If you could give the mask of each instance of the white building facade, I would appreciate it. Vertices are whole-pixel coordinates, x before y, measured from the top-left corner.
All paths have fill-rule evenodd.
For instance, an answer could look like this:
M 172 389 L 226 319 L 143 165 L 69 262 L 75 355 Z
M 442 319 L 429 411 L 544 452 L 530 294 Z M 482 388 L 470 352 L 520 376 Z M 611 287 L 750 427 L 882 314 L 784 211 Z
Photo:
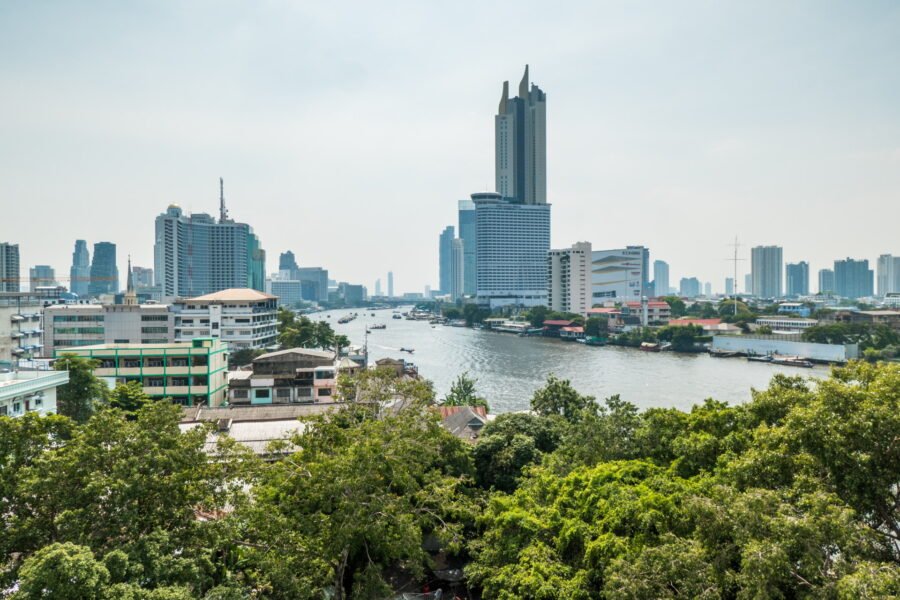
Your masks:
M 646 272 L 649 253 L 645 247 L 639 246 L 628 246 L 623 249 L 600 250 L 592 251 L 591 277 L 592 301 L 595 304 L 607 301 L 639 301 L 641 297 L 648 294 L 646 290 L 647 276 Z
M 0 372 L 0 416 L 19 417 L 28 412 L 36 412 L 41 415 L 57 413 L 57 403 L 56 396 L 57 388 L 68 383 L 69 375 L 67 371 L 19 371 L 17 372 Z
M 591 271 L 592 251 L 590 242 L 577 242 L 569 249 L 550 250 L 548 256 L 548 306 L 552 311 L 568 312 L 586 316 L 588 309 L 592 308 L 591 279 Z
M 201 337 L 211 337 L 228 343 L 229 351 L 264 348 L 275 344 L 277 337 L 277 297 L 247 288 L 235 288 L 188 299 L 181 299 L 173 303 L 175 342 L 189 341 Z

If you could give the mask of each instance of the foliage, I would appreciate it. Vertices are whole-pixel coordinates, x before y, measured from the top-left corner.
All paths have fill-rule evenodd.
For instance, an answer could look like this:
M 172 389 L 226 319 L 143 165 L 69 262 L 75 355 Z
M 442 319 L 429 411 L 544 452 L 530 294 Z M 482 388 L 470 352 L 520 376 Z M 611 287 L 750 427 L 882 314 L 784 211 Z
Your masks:
M 468 303 L 463 306 L 462 313 L 467 325 L 471 327 L 475 324 L 480 323 L 491 314 L 489 310 L 484 308 L 480 308 L 476 303 Z
M 558 417 L 540 417 L 525 413 L 509 413 L 500 415 L 485 426 L 473 451 L 473 456 L 477 482 L 481 487 L 509 492 L 514 490 L 518 481 L 526 467 L 540 463 L 545 455 L 552 453 L 558 446 L 563 438 L 566 427 L 565 421 Z
M 336 397 L 339 401 L 358 403 L 380 404 L 393 403 L 400 406 L 416 403 L 433 404 L 435 400 L 435 393 L 431 382 L 423 379 L 415 379 L 399 376 L 392 368 L 374 368 L 351 375 L 344 373 L 340 374 L 337 381 Z
M 686 313 L 686 304 L 680 297 L 674 296 L 667 296 L 662 298 L 669 305 L 671 312 L 671 316 L 675 318 L 683 317 Z
M 137 381 L 130 381 L 130 382 L 118 384 L 111 393 L 109 399 L 109 403 L 110 407 L 119 409 L 127 413 L 132 415 L 136 413 L 146 404 L 151 401 L 150 397 L 144 393 L 141 383 Z
M 256 358 L 266 352 L 262 349 L 243 348 L 230 353 L 228 361 L 230 369 L 248 365 Z
M 608 340 L 610 344 L 615 345 L 631 347 L 638 347 L 645 342 L 652 343 L 657 341 L 656 330 L 646 327 L 636 327 L 620 334 L 613 336 Z
M 459 375 L 452 385 L 450 390 L 440 404 L 450 406 L 479 406 L 488 408 L 488 404 L 486 400 L 478 395 L 475 387 L 477 382 L 474 378 L 469 377 L 467 372 Z
M 95 403 L 105 402 L 108 396 L 108 389 L 104 382 L 93 374 L 93 370 L 100 366 L 99 360 L 90 359 L 71 354 L 64 354 L 54 362 L 54 369 L 61 371 L 69 371 L 69 382 L 57 390 L 57 405 L 59 414 L 70 417 L 79 423 L 84 423 L 89 419 L 94 410 Z
M 718 316 L 721 317 L 735 316 L 735 314 L 752 314 L 752 312 L 747 304 L 739 299 L 728 299 L 721 301 L 718 305 Z M 735 304 L 737 307 L 737 311 L 735 311 Z
M 303 315 L 298 316 L 292 311 L 282 307 L 278 312 L 278 342 L 285 349 L 302 347 L 303 348 L 316 348 L 330 350 L 337 346 L 342 347 L 348 346 L 349 342 L 345 336 L 336 334 L 328 323 L 324 321 L 314 321 Z
M 804 341 L 829 344 L 858 344 L 861 351 L 869 349 L 882 350 L 891 347 L 900 346 L 900 334 L 887 325 L 877 324 L 837 322 L 833 323 L 816 325 L 805 330 L 802 337 Z
M 584 326 L 586 335 L 594 337 L 605 337 L 608 332 L 608 317 L 604 316 L 593 316 L 588 318 Z
M 541 327 L 546 320 L 566 320 L 571 321 L 578 325 L 584 325 L 584 316 L 573 313 L 552 311 L 545 306 L 536 306 L 528 310 L 525 317 L 533 327 Z
M 657 332 L 657 340 L 670 342 L 672 346 L 672 350 L 679 351 L 689 351 L 695 348 L 699 341 L 704 337 L 705 333 L 702 327 L 697 325 L 689 325 L 677 326 L 667 326 L 660 328 Z
M 557 415 L 568 421 L 575 421 L 581 418 L 585 410 L 589 411 L 596 407 L 593 397 L 580 395 L 574 388 L 569 380 L 559 379 L 552 373 L 548 375 L 545 386 L 536 390 L 531 400 L 531 410 L 541 416 Z
M 436 415 L 422 405 L 414 405 L 379 419 L 340 416 L 336 419 L 316 418 L 308 422 L 306 431 L 293 441 L 300 450 L 288 460 L 273 463 L 262 472 L 260 482 L 254 490 L 254 500 L 240 516 L 247 523 L 248 560 L 258 565 L 256 586 L 271 590 L 269 598 L 319 598 L 327 588 L 332 587 L 336 597 L 383 598 L 390 590 L 385 579 L 385 569 L 402 567 L 414 575 L 421 575 L 428 561 L 422 546 L 426 536 L 435 536 L 446 550 L 457 553 L 464 546 L 464 523 L 474 518 L 475 500 L 465 487 L 472 466 L 462 442 L 441 429 Z

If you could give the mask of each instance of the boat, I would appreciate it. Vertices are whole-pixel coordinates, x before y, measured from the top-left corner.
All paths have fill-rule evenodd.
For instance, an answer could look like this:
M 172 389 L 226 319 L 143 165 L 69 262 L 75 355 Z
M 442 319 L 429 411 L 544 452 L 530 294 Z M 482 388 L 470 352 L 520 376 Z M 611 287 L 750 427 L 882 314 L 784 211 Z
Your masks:
M 374 317 L 377 315 L 375 313 L 371 313 L 371 316 Z
M 661 348 L 658 343 L 644 342 L 640 344 L 639 350 L 647 352 L 660 352 Z
M 735 357 L 739 355 L 739 353 L 735 351 L 715 350 L 710 350 L 709 352 L 710 356 L 715 357 L 722 358 Z
M 805 368 L 813 368 L 813 363 L 798 356 L 773 356 L 771 362 L 779 365 L 800 367 Z
M 768 363 L 773 361 L 773 357 L 769 356 L 749 355 L 751 356 L 747 356 L 747 360 L 753 362 L 763 362 Z
M 394 313 L 392 317 L 394 319 L 402 319 L 402 316 L 400 314 Z
M 369 327 L 370 330 L 381 330 L 386 329 L 386 324 L 374 324 Z
M 400 350 L 402 352 L 406 352 L 410 354 L 411 354 L 415 351 L 413 350 L 415 349 L 402 347 Z
M 594 336 L 589 336 L 576 341 L 581 342 L 589 346 L 606 346 L 606 339 Z

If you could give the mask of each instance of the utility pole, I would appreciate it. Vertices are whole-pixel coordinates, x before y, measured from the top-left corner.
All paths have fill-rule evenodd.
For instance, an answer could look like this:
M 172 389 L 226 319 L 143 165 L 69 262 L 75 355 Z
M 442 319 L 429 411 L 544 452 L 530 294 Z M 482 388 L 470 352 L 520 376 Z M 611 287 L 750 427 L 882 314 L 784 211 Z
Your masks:
M 734 312 L 735 317 L 737 314 L 737 299 L 738 285 L 737 272 L 738 262 L 745 260 L 738 257 L 738 253 L 740 246 L 737 236 L 735 236 L 734 243 L 729 245 L 733 247 L 733 258 L 727 259 L 733 263 L 733 292 L 732 296 Z

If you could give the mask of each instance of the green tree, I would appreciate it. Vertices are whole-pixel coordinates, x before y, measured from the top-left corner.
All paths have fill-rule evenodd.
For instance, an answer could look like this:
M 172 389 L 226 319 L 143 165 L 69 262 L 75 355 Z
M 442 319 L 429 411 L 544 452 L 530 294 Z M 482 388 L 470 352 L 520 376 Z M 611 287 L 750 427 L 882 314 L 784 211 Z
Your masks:
M 228 361 L 230 368 L 235 368 L 251 364 L 254 359 L 265 353 L 266 350 L 245 348 L 236 350 L 230 353 Z
M 15 599 L 30 600 L 40 600 L 52 598 L 83 600 L 103 600 L 106 596 L 105 590 L 110 578 L 107 568 L 95 559 L 89 548 L 71 543 L 55 543 L 42 548 L 24 562 L 20 571 L 19 591 L 15 594 Z
M 537 414 L 543 416 L 558 415 L 569 421 L 574 421 L 581 417 L 582 413 L 585 409 L 594 409 L 596 405 L 592 396 L 583 396 L 576 391 L 569 380 L 558 379 L 552 372 L 547 378 L 545 385 L 541 388 L 536 390 L 531 400 L 531 409 Z
M 501 491 L 510 492 L 514 490 L 525 468 L 531 465 L 540 463 L 544 456 L 553 452 L 563 439 L 566 423 L 559 417 L 541 417 L 526 413 L 508 413 L 500 415 L 485 426 L 473 451 L 473 456 L 478 484 L 487 489 L 493 488 Z
M 529 310 L 526 316 L 527 319 L 533 327 L 541 327 L 543 323 L 548 317 L 549 309 L 545 306 L 535 306 Z
M 686 315 L 686 306 L 684 301 L 680 298 L 676 296 L 667 296 L 662 299 L 669 305 L 671 311 L 672 317 L 677 318 Z
M 462 550 L 463 524 L 474 518 L 474 504 L 464 485 L 472 469 L 464 444 L 440 428 L 436 415 L 419 404 L 380 418 L 317 418 L 308 422 L 305 432 L 293 441 L 299 451 L 288 460 L 272 463 L 263 471 L 260 483 L 254 490 L 254 501 L 239 518 L 248 522 L 247 557 L 259 576 L 258 586 L 272 590 L 272 598 L 319 598 L 329 587 L 336 598 L 382 598 L 390 594 L 384 571 L 402 567 L 415 576 L 422 576 L 428 559 L 422 545 L 426 536 L 433 536 L 450 553 Z
M 138 412 L 138 410 L 151 401 L 150 397 L 144 393 L 141 383 L 136 381 L 130 381 L 130 382 L 118 384 L 111 393 L 109 399 L 109 405 L 132 415 Z
M 585 333 L 587 336 L 598 337 L 605 337 L 608 333 L 608 318 L 605 316 L 602 317 L 598 316 L 593 316 L 588 318 L 585 324 Z
M 440 404 L 448 406 L 480 406 L 488 408 L 488 404 L 486 400 L 478 395 L 476 388 L 477 380 L 468 376 L 467 372 L 458 375 L 450 390 Z
M 54 362 L 54 369 L 61 371 L 68 371 L 69 377 L 69 382 L 57 390 L 57 405 L 59 414 L 69 417 L 79 423 L 84 423 L 89 419 L 94 410 L 95 403 L 106 401 L 109 391 L 107 386 L 102 380 L 95 376 L 93 372 L 101 364 L 97 360 L 85 358 L 72 354 L 64 354 Z

